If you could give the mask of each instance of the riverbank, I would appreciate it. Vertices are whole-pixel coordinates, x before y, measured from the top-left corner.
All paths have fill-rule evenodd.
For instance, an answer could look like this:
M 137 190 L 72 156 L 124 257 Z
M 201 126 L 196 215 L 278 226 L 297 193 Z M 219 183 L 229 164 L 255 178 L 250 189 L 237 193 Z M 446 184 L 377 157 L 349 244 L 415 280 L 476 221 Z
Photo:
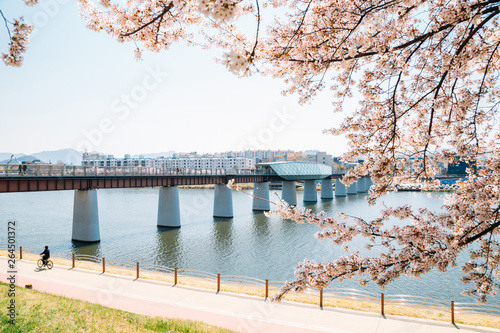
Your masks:
M 194 287 L 206 290 L 216 291 L 219 286 L 219 291 L 254 296 L 265 298 L 265 287 L 247 284 L 230 282 L 223 282 L 218 286 L 217 281 L 191 276 L 179 274 L 176 280 L 174 275 L 165 273 L 141 269 L 139 275 L 140 279 L 163 282 L 168 284 Z M 435 309 L 431 306 L 425 307 L 390 305 L 385 305 L 384 314 L 434 320 L 449 323 L 451 319 L 449 311 Z M 323 307 L 340 308 L 373 313 L 380 313 L 380 306 L 378 302 L 355 300 L 347 298 L 323 298 Z M 472 314 L 460 314 L 455 316 L 455 323 L 500 329 L 500 316 Z M 319 308 L 320 300 L 316 296 L 300 293 L 292 293 L 286 296 L 286 301 L 317 305 Z M 110 265 L 105 265 L 105 272 L 133 278 L 137 278 L 137 269 Z M 75 261 L 75 268 L 102 272 L 104 266 L 100 263 L 96 263 L 85 261 Z M 68 267 L 72 267 L 73 263 L 71 259 L 51 257 L 54 264 Z M 31 261 L 35 266 L 38 255 L 23 252 L 23 261 Z M 269 294 L 270 298 L 277 292 L 278 288 L 270 286 Z M 0 256 L 7 257 L 7 251 L 0 249 Z
M 57 332 L 62 333 L 85 332 L 117 332 L 121 333 L 136 332 L 174 332 L 193 333 L 197 332 L 220 333 L 231 333 L 232 331 L 200 322 L 176 319 L 169 319 L 137 314 L 79 300 L 50 294 L 17 286 L 15 293 L 16 316 L 15 324 L 9 323 L 9 317 L 2 315 L 0 322 L 0 331 L 8 333 L 21 332 Z M 7 284 L 0 282 L 0 294 L 5 296 L 0 297 L 0 305 L 1 309 L 7 309 L 12 298 L 8 296 L 10 288 Z
M 56 265 L 51 270 L 35 268 L 34 262 L 19 259 L 16 263 L 16 286 L 32 285 L 34 290 L 85 301 L 124 311 L 156 317 L 178 318 L 198 321 L 243 333 L 302 333 L 339 332 L 362 333 L 370 332 L 441 333 L 456 333 L 457 329 L 464 333 L 487 333 L 498 332 L 498 329 L 479 327 L 429 320 L 325 307 L 321 308 L 315 305 L 302 304 L 285 300 L 279 304 L 265 301 L 261 298 L 225 292 L 216 292 L 199 288 L 175 285 L 138 278 L 125 277 L 118 275 Z M 0 258 L 0 281 L 7 281 L 10 276 L 6 272 L 7 258 Z M 36 328 L 28 331 L 37 332 Z

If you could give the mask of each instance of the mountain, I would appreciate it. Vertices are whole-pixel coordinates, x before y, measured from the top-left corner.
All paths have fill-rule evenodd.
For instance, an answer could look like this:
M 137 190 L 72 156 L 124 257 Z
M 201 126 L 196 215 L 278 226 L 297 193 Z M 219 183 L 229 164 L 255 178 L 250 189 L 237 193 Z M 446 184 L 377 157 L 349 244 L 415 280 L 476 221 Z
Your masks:
M 16 153 L 16 154 L 4 152 L 0 152 L 0 163 L 3 164 L 9 162 L 12 155 L 16 155 L 15 156 L 19 162 L 26 161 L 32 161 L 36 159 L 40 160 L 43 163 L 47 163 L 56 164 L 61 162 L 67 165 L 81 165 L 83 153 L 73 149 L 67 148 L 68 149 L 63 149 L 51 151 L 45 151 L 34 153 L 28 155 L 21 153 Z M 132 156 L 135 157 L 143 156 L 146 158 L 155 158 L 161 156 L 168 157 L 172 157 L 175 151 L 169 151 L 167 152 L 152 153 L 142 154 L 137 154 Z M 17 163 L 14 157 L 12 163 Z
M 81 165 L 82 161 L 82 156 L 83 152 L 80 152 L 70 148 L 66 148 L 68 149 L 64 149 L 52 151 L 44 151 L 37 153 L 30 154 L 44 162 L 54 164 L 62 162 L 67 165 Z
M 8 153 L 0 153 L 0 163 L 4 164 L 9 162 L 12 155 L 16 155 L 15 156 L 19 162 L 28 161 L 39 160 L 43 163 L 50 163 L 55 164 L 61 162 L 68 165 L 81 165 L 82 161 L 82 153 L 70 148 L 66 149 L 51 151 L 44 151 L 27 155 L 20 153 L 16 154 Z M 9 163 L 17 163 L 15 158 Z
M 12 155 L 13 155 L 18 158 L 19 158 L 25 155 L 26 154 L 18 153 L 0 153 L 0 159 L 1 163 L 7 163 L 10 159 Z M 2 161 L 6 160 L 5 161 L 5 162 Z
M 32 162 L 33 160 L 37 160 L 38 158 L 32 155 L 23 155 L 19 157 L 17 157 L 17 160 L 20 162 Z M 13 163 L 15 160 L 14 158 Z M 8 162 L 7 160 L 6 162 Z M 10 161 L 10 158 L 9 159 Z
M 32 161 L 37 159 L 37 157 L 30 155 L 18 154 L 4 153 L 0 153 L 0 163 L 2 164 L 6 164 L 8 163 L 16 165 L 20 162 L 29 161 L 27 162 L 32 162 Z

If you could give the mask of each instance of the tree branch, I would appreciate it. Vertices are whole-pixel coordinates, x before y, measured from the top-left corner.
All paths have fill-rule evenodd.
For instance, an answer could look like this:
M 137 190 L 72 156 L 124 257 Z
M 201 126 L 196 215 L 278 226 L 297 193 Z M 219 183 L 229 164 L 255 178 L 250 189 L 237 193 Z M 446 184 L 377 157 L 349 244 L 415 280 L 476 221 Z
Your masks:
M 173 6 L 174 6 L 172 1 L 162 10 L 163 11 L 159 14 L 149 22 L 132 31 L 128 33 L 122 34 L 119 35 L 122 37 L 127 37 L 132 35 L 144 29 L 158 20 L 158 19 L 162 19 L 165 14 L 168 13 Z

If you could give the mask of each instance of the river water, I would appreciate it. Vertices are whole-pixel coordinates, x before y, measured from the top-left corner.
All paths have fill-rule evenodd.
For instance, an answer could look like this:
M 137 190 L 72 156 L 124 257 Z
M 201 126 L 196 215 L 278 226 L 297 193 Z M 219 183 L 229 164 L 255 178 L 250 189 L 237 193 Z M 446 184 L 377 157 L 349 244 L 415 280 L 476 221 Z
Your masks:
M 42 250 L 44 245 L 48 245 L 52 251 L 69 253 L 86 254 L 134 263 L 154 264 L 226 275 L 238 275 L 280 281 L 293 280 L 293 271 L 296 264 L 306 258 L 321 261 L 334 259 L 345 254 L 341 249 L 327 241 L 319 241 L 313 236 L 319 229 L 314 225 L 304 224 L 252 212 L 252 198 L 240 192 L 233 192 L 234 219 L 213 219 L 213 190 L 180 189 L 181 228 L 176 229 L 160 228 L 156 226 L 158 199 L 158 189 L 107 189 L 98 191 L 101 242 L 93 244 L 71 242 L 72 216 L 74 193 L 70 191 L 11 193 L 0 194 L 0 216 L 2 221 L 17 220 L 16 245 Z M 374 283 L 369 283 L 365 290 L 378 293 L 424 296 L 447 301 L 473 302 L 473 298 L 465 298 L 460 295 L 465 286 L 459 279 L 461 275 L 459 266 L 443 274 L 433 270 L 421 279 L 401 278 L 384 290 L 379 289 Z M 318 212 L 322 210 L 331 215 L 341 212 L 366 218 L 374 217 L 381 206 L 368 206 L 365 193 L 346 197 L 338 197 L 332 200 L 321 200 L 307 207 Z M 426 193 L 414 192 L 388 193 L 380 202 L 393 206 L 409 203 L 416 207 L 426 207 L 435 211 L 441 208 L 443 194 L 435 194 L 430 198 Z M 354 280 L 341 283 L 335 282 L 337 287 L 363 289 Z M 7 230 L 0 239 L 0 244 L 5 249 Z M 302 205 L 302 191 L 297 193 L 297 202 Z M 500 305 L 499 301 L 492 297 L 488 303 Z M 271 189 L 271 200 L 277 198 Z

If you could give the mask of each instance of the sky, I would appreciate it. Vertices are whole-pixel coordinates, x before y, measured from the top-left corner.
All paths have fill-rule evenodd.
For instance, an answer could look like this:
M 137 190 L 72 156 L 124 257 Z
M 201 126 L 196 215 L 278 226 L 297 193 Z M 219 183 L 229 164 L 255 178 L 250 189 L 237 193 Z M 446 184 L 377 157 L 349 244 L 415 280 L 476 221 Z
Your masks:
M 321 93 L 312 103 L 301 106 L 298 102 L 298 96 L 282 96 L 281 91 L 286 87 L 282 81 L 258 75 L 247 78 L 239 78 L 230 73 L 224 66 L 213 61 L 221 50 L 208 51 L 179 44 L 159 53 L 143 52 L 143 62 L 134 61 L 134 43 L 120 44 L 108 35 L 87 29 L 74 0 L 42 0 L 40 5 L 32 8 L 22 5 L 22 1 L 0 0 L 0 8 L 8 19 L 22 15 L 35 27 L 22 68 L 14 68 L 0 64 L 0 152 L 22 153 L 29 154 L 42 151 L 69 148 L 99 152 L 121 157 L 125 154 L 155 153 L 168 151 L 210 153 L 233 150 L 262 149 L 321 150 L 337 156 L 346 151 L 346 140 L 326 134 L 322 130 L 338 126 L 344 115 L 333 113 L 332 100 L 328 90 Z M 8 50 L 8 35 L 3 23 L 0 27 L 0 53 Z

